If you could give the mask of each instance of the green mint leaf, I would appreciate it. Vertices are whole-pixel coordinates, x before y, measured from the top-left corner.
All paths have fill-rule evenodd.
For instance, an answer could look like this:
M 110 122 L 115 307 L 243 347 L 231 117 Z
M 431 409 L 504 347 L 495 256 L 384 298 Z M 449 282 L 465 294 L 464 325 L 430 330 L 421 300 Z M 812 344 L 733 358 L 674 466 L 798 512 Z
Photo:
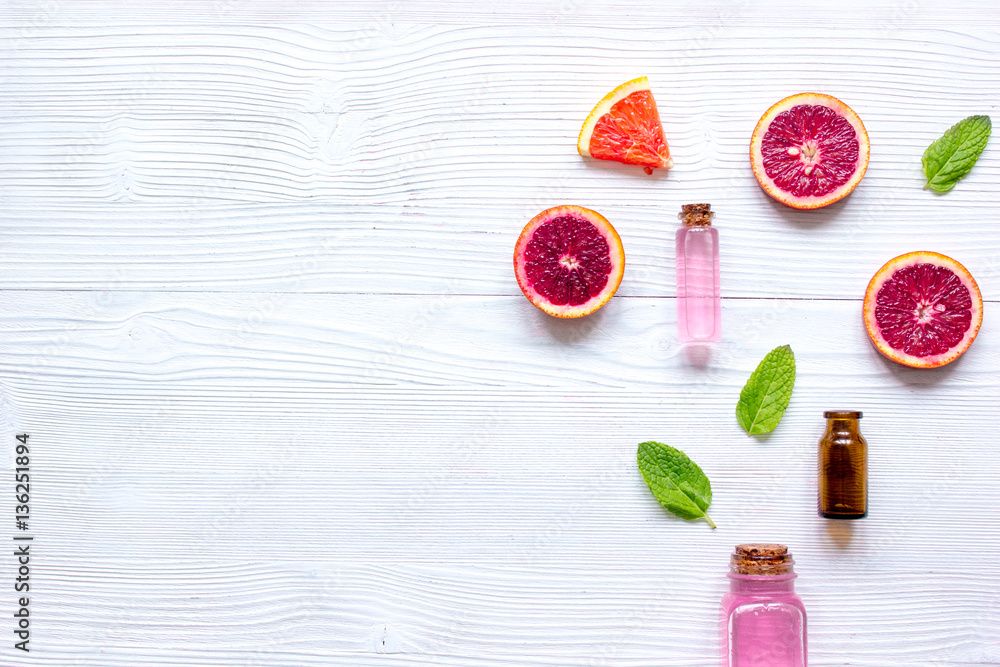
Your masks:
M 969 173 L 983 151 L 991 134 L 991 119 L 984 115 L 973 115 L 956 123 L 926 149 L 922 157 L 923 172 L 928 181 L 924 187 L 940 193 L 949 192 L 958 181 Z
M 770 433 L 777 426 L 789 403 L 795 378 L 795 359 L 789 344 L 774 349 L 765 356 L 750 377 L 741 392 L 736 409 L 736 415 L 740 424 L 749 435 Z
M 643 477 L 653 494 L 665 509 L 686 520 L 705 519 L 714 530 L 716 526 L 706 512 L 711 503 L 712 495 L 710 482 L 699 466 L 680 450 L 655 441 L 638 444 L 637 460 L 639 468 Z

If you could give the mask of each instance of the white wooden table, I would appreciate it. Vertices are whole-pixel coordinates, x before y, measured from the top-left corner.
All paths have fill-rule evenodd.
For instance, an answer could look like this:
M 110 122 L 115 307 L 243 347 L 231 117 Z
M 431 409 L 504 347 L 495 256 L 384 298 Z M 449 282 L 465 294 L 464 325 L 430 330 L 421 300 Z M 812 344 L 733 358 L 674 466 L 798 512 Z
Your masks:
M 0 508 L 0 665 L 177 666 L 715 666 L 728 553 L 741 541 L 779 541 L 791 547 L 808 616 L 811 665 L 968 665 L 1000 664 L 1000 467 L 997 442 L 1000 377 L 1000 144 L 995 136 L 972 173 L 945 197 L 922 190 L 920 155 L 949 125 L 970 114 L 1000 116 L 1000 8 L 984 0 L 817 3 L 680 2 L 660 7 L 609 0 L 498 3 L 419 2 L 131 4 L 5 1 L 0 18 L 0 394 L 5 461 Z M 948 253 L 970 268 L 986 297 L 984 328 L 963 359 L 936 371 L 909 370 L 881 358 L 867 340 L 859 315 L 866 281 L 889 258 L 918 248 Z M 851 197 L 822 211 L 794 212 L 769 199 L 753 179 L 746 150 L 755 121 L 778 98 L 809 90 L 837 95 L 860 113 L 873 144 L 869 172 Z M 564 202 L 595 208 L 611 220 L 623 238 L 628 266 L 619 292 L 601 312 L 579 321 L 556 321 L 532 307 L 516 288 L 510 256 L 519 231 L 534 213 Z M 673 236 L 680 204 L 711 201 L 722 240 L 724 338 L 703 368 L 676 344 Z M 649 75 L 677 167 L 649 178 L 636 168 L 582 160 L 575 138 L 590 107 L 615 85 Z M 861 522 L 826 522 L 815 515 L 815 450 L 830 408 L 860 409 L 871 450 L 871 515 Z M 653 438 L 680 447 L 702 466 L 713 483 L 716 530 L 669 516 L 649 493 L 635 465 L 636 444 Z M 798 376 L 790 408 L 770 438 L 748 438 L 733 417 L 739 389 L 764 353 L 787 342 L 797 354 Z M 14 537 L 30 536 L 30 654 L 15 649 L 17 556 Z M 27 433 L 31 447 L 30 528 L 15 529 L 15 435 Z

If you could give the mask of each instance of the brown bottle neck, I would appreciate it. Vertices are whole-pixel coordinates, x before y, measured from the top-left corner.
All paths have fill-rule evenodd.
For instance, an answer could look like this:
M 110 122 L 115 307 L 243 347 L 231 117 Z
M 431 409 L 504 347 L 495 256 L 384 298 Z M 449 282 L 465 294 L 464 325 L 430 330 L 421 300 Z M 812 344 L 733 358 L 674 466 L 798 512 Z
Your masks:
M 827 432 L 849 432 L 853 434 L 859 435 L 859 421 L 862 417 L 861 411 L 825 411 L 824 416 L 827 420 Z

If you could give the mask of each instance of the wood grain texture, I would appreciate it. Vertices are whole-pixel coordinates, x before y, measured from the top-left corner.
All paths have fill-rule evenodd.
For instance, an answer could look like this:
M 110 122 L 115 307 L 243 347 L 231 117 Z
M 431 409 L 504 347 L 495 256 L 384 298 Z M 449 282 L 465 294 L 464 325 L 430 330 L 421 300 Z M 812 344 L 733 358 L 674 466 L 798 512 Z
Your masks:
M 37 633 L 52 637 L 55 651 L 108 646 L 140 660 L 152 647 L 236 661 L 255 651 L 267 657 L 262 664 L 295 664 L 299 652 L 345 664 L 384 649 L 441 664 L 582 664 L 611 650 L 607 664 L 647 664 L 661 654 L 668 664 L 711 664 L 721 573 L 731 544 L 763 536 L 796 545 L 801 594 L 808 602 L 814 662 L 828 664 L 846 653 L 856 665 L 897 658 L 911 664 L 972 664 L 976 654 L 995 660 L 988 641 L 997 634 L 997 563 L 985 545 L 995 540 L 998 509 L 985 494 L 999 471 L 990 445 L 975 441 L 976 423 L 921 419 L 922 409 L 896 406 L 896 416 L 869 412 L 864 425 L 872 449 L 872 517 L 846 526 L 814 519 L 813 454 L 825 401 L 846 399 L 800 388 L 785 420 L 765 443 L 742 436 L 731 417 L 732 400 L 690 400 L 687 388 L 664 392 L 422 391 L 253 386 L 241 391 L 189 386 L 156 387 L 140 380 L 104 390 L 16 383 L 8 390 L 18 424 L 35 435 L 41 561 Z M 713 478 L 715 531 L 665 515 L 645 488 L 633 462 L 635 443 L 651 436 L 682 444 Z M 900 441 L 898 423 L 920 424 Z M 959 567 L 946 554 L 961 554 Z
M 402 25 L 359 41 L 353 29 L 144 26 L 40 30 L 22 40 L 16 27 L 6 31 L 11 50 L 4 52 L 3 161 L 0 180 L 11 217 L 2 237 L 8 250 L 0 284 L 51 289 L 148 289 L 511 294 L 511 241 L 530 216 L 549 206 L 573 201 L 605 213 L 624 237 L 628 266 L 623 293 L 655 297 L 674 293 L 668 258 L 676 211 L 689 200 L 710 200 L 719 212 L 726 296 L 859 297 L 868 278 L 886 260 L 935 240 L 936 250 L 957 255 L 989 289 L 1000 283 L 1000 242 L 988 232 L 1000 163 L 990 149 L 962 185 L 945 198 L 921 190 L 920 157 L 925 146 L 965 114 L 992 110 L 1000 74 L 993 33 L 921 32 L 890 28 L 796 38 L 783 29 L 719 28 L 700 41 L 685 27 L 608 28 L 599 34 L 516 27 Z M 867 124 L 875 158 L 860 188 L 847 200 L 822 211 L 794 212 L 769 199 L 752 179 L 746 147 L 754 125 L 771 102 L 804 88 L 820 88 L 851 103 Z M 572 147 L 582 120 L 603 92 L 638 72 L 651 76 L 677 168 L 650 178 L 634 168 L 581 159 Z
M 614 0 L 513 1 L 497 8 L 460 1 L 285 3 L 227 0 L 211 3 L 5 2 L 0 35 L 0 440 L 12 458 L 15 433 L 32 434 L 32 653 L 13 650 L 9 626 L 0 622 L 0 664 L 105 667 L 187 666 L 718 667 L 717 617 L 728 553 L 740 541 L 780 541 L 791 545 L 808 614 L 812 665 L 963 667 L 1000 663 L 1000 507 L 996 506 L 1000 343 L 991 318 L 1000 294 L 999 157 L 992 142 L 971 174 L 943 198 L 921 190 L 920 156 L 927 144 L 964 115 L 995 112 L 1000 85 L 1000 7 L 984 2 L 821 3 L 805 15 L 789 0 L 637 4 Z M 950 254 L 970 268 L 986 298 L 984 329 L 963 359 L 934 372 L 905 369 L 879 357 L 860 326 L 860 301 L 870 276 L 889 258 L 919 248 Z M 745 149 L 757 118 L 776 99 L 808 89 L 835 94 L 859 112 L 872 138 L 872 164 L 853 195 L 824 211 L 795 212 L 770 201 L 752 178 Z M 603 310 L 581 321 L 557 321 L 534 309 L 517 290 L 510 259 L 516 236 L 531 215 L 562 202 L 589 206 L 609 217 L 623 237 L 628 261 L 622 288 Z M 681 203 L 712 201 L 722 241 L 724 339 L 707 355 L 677 346 L 672 239 Z M 572 147 L 583 118 L 607 89 L 643 73 L 650 77 L 677 168 L 649 177 L 632 168 L 581 159 Z M 815 517 L 815 446 L 828 408 L 860 409 L 871 450 L 871 517 L 848 525 Z M 682 447 L 712 479 L 715 530 L 668 515 L 648 492 L 635 465 L 635 445 L 650 438 Z M 734 420 L 738 391 L 765 352 L 787 342 L 797 354 L 798 374 L 790 408 L 770 437 L 748 438 Z M 12 618 L 14 560 L 0 560 L 0 617 Z M 10 541 L 13 484 L 3 482 L 3 540 Z
M 114 295 L 104 315 L 70 319 L 92 295 L 30 292 L 1 309 L 31 314 L 30 325 L 6 320 L 5 413 L 13 430 L 31 432 L 37 450 L 37 531 L 46 537 L 41 579 L 38 633 L 60 639 L 44 649 L 55 665 L 79 650 L 82 664 L 156 664 L 155 645 L 169 664 L 535 664 L 712 665 L 715 622 L 727 553 L 733 544 L 764 537 L 794 544 L 810 616 L 811 649 L 815 663 L 872 665 L 890 659 L 919 664 L 988 664 L 997 631 L 998 568 L 990 550 L 1000 513 L 988 492 L 1000 472 L 989 436 L 998 380 L 975 369 L 996 366 L 996 340 L 985 335 L 956 366 L 931 373 L 906 372 L 882 361 L 862 338 L 853 301 L 797 302 L 768 324 L 801 349 L 796 391 L 785 419 L 768 439 L 743 435 L 732 413 L 741 384 L 772 339 L 749 343 L 762 301 L 727 301 L 727 327 L 748 337 L 719 345 L 709 366 L 697 371 L 685 354 L 663 350 L 654 369 L 651 351 L 625 325 L 654 321 L 659 332 L 674 328 L 663 299 L 630 299 L 626 310 L 563 342 L 556 358 L 557 330 L 517 343 L 521 365 L 493 345 L 544 322 L 521 297 L 483 308 L 482 299 L 462 298 L 440 310 L 433 326 L 406 319 L 388 327 L 356 308 L 409 303 L 430 312 L 436 297 L 297 296 L 305 312 L 340 314 L 311 328 L 299 309 L 286 309 L 233 345 L 237 320 L 214 295 Z M 847 527 L 814 518 L 814 444 L 822 430 L 821 411 L 833 405 L 861 408 L 872 449 L 872 517 Z M 667 516 L 645 489 L 634 462 L 636 443 L 651 437 L 682 446 L 711 475 L 717 531 Z M 352 341 L 351 322 L 407 334 L 405 346 L 374 366 Z M 441 319 L 446 313 L 465 322 L 497 310 L 497 322 L 481 321 L 478 345 L 463 354 L 460 328 Z M 188 352 L 188 362 L 141 347 L 165 341 Z M 468 379 L 461 381 L 441 361 L 463 358 Z M 296 344 L 271 339 L 295 323 Z M 225 368 L 195 368 L 197 363 L 230 358 Z M 825 358 L 818 351 L 825 342 L 846 339 Z M 517 369 L 542 364 L 519 383 Z M 52 336 L 70 330 L 56 351 Z M 200 623 L 183 620 L 196 607 Z
M 853 300 L 736 299 L 723 301 L 723 342 L 707 351 L 682 347 L 676 340 L 676 299 L 615 297 L 593 316 L 577 320 L 558 320 L 533 307 L 524 297 L 483 297 L 464 295 L 364 295 L 32 292 L 6 292 L 0 295 L 0 322 L 7 345 L 0 366 L 7 377 L 110 380 L 195 381 L 230 387 L 234 381 L 257 383 L 309 381 L 325 386 L 430 386 L 518 388 L 538 387 L 644 389 L 724 387 L 739 389 L 767 351 L 788 342 L 798 354 L 798 385 L 807 380 L 833 387 L 842 382 L 853 390 L 905 397 L 924 386 L 939 392 L 953 389 L 970 396 L 994 391 L 999 384 L 994 369 L 1000 366 L 1000 345 L 995 332 L 985 328 L 962 359 L 938 370 L 909 369 L 885 360 L 870 343 L 861 320 L 861 302 Z

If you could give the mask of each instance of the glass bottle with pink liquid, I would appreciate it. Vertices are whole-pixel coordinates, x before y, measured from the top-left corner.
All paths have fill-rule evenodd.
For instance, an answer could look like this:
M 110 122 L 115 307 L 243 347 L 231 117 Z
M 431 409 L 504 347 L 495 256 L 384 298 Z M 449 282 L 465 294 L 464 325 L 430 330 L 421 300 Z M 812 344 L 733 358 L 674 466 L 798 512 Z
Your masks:
M 794 562 L 786 546 L 777 544 L 743 544 L 735 547 L 730 564 L 730 591 L 722 599 L 722 667 L 807 667 L 806 611 L 800 598 L 795 594 L 793 582 L 797 575 L 793 571 Z
M 678 310 L 678 333 L 680 343 L 703 342 L 713 342 L 721 340 L 721 304 L 719 260 L 719 241 L 717 229 L 710 225 L 714 215 L 709 204 L 689 204 L 683 206 L 679 217 L 682 224 L 675 237 Z

